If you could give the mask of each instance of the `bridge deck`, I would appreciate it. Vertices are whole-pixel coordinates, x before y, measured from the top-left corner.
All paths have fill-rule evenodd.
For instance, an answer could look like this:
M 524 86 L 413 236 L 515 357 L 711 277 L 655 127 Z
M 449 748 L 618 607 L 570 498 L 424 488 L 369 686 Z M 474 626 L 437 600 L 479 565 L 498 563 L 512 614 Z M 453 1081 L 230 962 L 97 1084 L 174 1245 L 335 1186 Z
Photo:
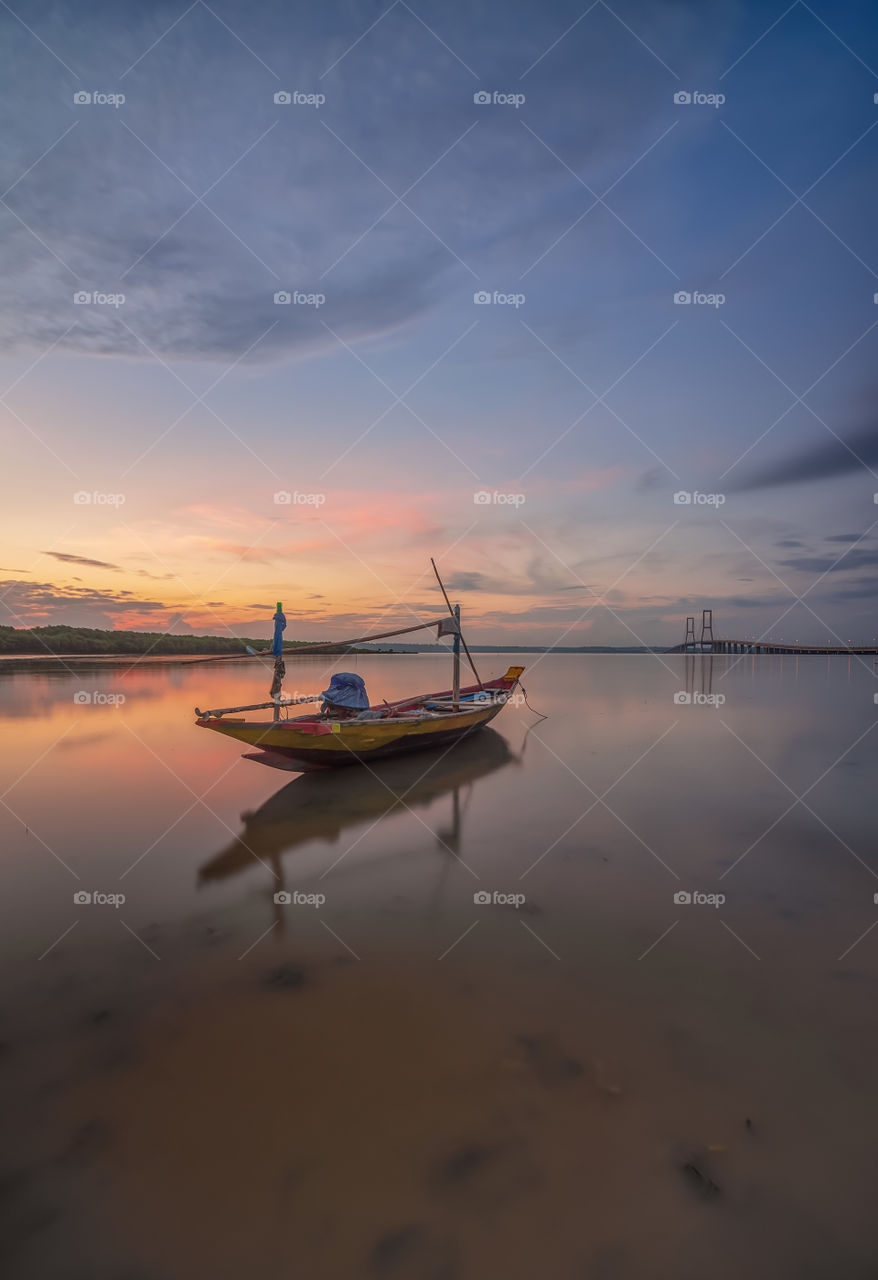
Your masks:
M 668 653 L 771 654 L 844 655 L 878 656 L 878 646 L 822 646 L 781 643 L 766 641 L 719 639 L 704 644 L 696 643 L 682 644 L 669 649 Z

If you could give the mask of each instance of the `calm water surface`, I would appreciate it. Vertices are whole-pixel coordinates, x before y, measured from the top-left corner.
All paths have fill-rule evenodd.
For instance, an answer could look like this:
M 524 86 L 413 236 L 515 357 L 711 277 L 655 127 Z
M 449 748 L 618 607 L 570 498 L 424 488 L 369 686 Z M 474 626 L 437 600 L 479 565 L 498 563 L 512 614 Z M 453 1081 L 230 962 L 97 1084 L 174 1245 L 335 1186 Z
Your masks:
M 64 1277 L 319 1276 L 330 1277 L 739 1277 L 753 1267 L 770 1276 L 875 1276 L 878 1264 L 874 1211 L 878 963 L 874 673 L 868 659 L 478 655 L 485 675 L 520 660 L 532 708 L 508 706 L 489 729 L 456 747 L 332 774 L 290 775 L 240 759 L 240 746 L 194 727 L 192 708 L 256 701 L 269 681 L 250 663 L 0 667 L 3 861 L 3 1095 L 11 1113 L 2 1173 L 7 1275 Z M 359 669 L 374 701 L 448 686 L 446 659 L 417 655 L 289 661 L 287 687 L 323 689 L 331 669 Z

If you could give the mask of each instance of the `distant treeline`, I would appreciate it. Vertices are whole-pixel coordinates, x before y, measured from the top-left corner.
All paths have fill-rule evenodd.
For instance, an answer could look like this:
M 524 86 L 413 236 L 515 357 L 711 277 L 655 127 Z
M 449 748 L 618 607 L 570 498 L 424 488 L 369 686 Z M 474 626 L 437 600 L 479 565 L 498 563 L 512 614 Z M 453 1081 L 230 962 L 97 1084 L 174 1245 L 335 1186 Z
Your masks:
M 183 654 L 245 654 L 245 644 L 257 650 L 270 648 L 270 640 L 262 639 L 184 635 L 130 631 L 104 630 L 56 625 L 23 629 L 0 626 L 0 654 L 127 655 L 141 655 L 148 652 L 157 656 Z M 338 653 L 347 651 L 345 646 L 337 646 Z M 312 643 L 289 641 L 285 645 Z

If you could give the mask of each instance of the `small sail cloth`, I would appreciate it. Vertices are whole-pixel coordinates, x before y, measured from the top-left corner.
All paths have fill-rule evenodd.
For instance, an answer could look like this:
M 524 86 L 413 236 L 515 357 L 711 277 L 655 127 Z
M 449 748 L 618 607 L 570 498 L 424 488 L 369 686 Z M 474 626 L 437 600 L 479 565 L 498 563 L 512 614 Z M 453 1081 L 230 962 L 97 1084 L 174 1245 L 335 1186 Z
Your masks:
M 332 675 L 328 689 L 321 693 L 321 697 L 327 704 L 358 710 L 365 710 L 369 708 L 369 703 L 364 681 L 358 674 L 338 672 Z

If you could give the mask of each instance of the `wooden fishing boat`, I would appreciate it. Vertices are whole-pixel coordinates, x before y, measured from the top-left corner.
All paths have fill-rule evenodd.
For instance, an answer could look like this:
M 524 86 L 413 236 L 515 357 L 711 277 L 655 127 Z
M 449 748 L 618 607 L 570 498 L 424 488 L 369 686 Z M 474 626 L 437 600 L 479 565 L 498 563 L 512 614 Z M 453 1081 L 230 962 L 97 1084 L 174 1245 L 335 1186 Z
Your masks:
M 431 561 L 450 615 L 391 631 L 360 637 L 343 643 L 351 645 L 437 626 L 439 636 L 450 635 L 453 639 L 452 688 L 368 706 L 361 678 L 351 673 L 336 673 L 328 691 L 319 694 L 288 697 L 283 693 L 284 654 L 324 652 L 333 646 L 324 644 L 299 646 L 294 650 L 283 650 L 282 632 L 286 625 L 280 601 L 276 611 L 273 649 L 247 655 L 256 658 L 272 653 L 276 662 L 270 702 L 208 710 L 196 709 L 196 724 L 257 749 L 244 757 L 278 768 L 300 772 L 357 764 L 431 747 L 450 745 L 492 721 L 513 694 L 524 667 L 510 666 L 504 675 L 482 682 L 460 629 L 460 605 L 451 606 L 435 565 Z M 460 655 L 462 646 L 478 683 L 460 687 Z M 298 703 L 322 702 L 321 712 L 289 718 L 289 709 Z M 237 713 L 270 710 L 272 718 L 248 719 Z M 332 691 L 338 680 L 338 699 Z M 223 661 L 219 658 L 195 661 Z
M 370 718 L 336 719 L 314 714 L 269 721 L 238 718 L 223 711 L 199 712 L 196 724 L 258 749 L 245 757 L 279 768 L 299 771 L 349 765 L 415 750 L 451 744 L 492 721 L 507 702 L 525 668 L 509 667 L 505 674 L 493 680 L 459 689 L 456 697 L 453 688 L 369 707 Z M 274 709 L 275 703 L 266 703 L 262 707 Z

